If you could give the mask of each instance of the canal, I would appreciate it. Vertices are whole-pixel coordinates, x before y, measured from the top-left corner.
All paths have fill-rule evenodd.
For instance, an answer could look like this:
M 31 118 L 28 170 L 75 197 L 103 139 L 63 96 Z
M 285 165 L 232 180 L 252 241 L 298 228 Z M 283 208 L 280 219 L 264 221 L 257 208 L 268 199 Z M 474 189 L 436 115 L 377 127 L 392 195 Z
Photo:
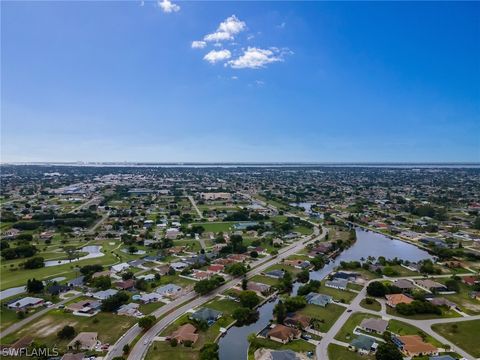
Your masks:
M 365 259 L 371 256 L 376 257 L 383 256 L 388 259 L 397 258 L 414 262 L 425 259 L 431 259 L 432 257 L 429 253 L 415 246 L 399 240 L 391 239 L 384 235 L 369 231 L 364 230 L 360 228 L 356 228 L 356 234 L 357 240 L 350 248 L 344 251 L 333 261 L 325 265 L 325 267 L 318 271 L 310 271 L 310 278 L 316 280 L 322 280 L 336 267 L 343 261 L 351 261 Z M 219 350 L 220 360 L 247 359 L 248 345 L 248 336 L 249 334 L 258 332 L 267 326 L 272 318 L 273 309 L 278 300 L 272 302 L 268 302 L 258 308 L 259 314 L 259 319 L 253 324 L 240 327 L 233 326 L 228 331 L 219 341 Z M 295 294 L 300 284 L 295 283 L 293 293 Z

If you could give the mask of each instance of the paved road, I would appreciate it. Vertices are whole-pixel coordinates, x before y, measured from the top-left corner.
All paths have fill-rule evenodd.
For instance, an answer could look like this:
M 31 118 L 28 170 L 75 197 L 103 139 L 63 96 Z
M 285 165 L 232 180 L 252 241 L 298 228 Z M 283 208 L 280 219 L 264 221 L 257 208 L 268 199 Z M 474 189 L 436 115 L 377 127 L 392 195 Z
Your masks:
M 316 349 L 316 355 L 317 359 L 328 360 L 328 345 L 332 343 L 337 343 L 334 339 L 334 337 L 353 313 L 360 312 L 380 315 L 386 318 L 398 320 L 415 326 L 442 343 L 450 345 L 451 349 L 467 359 L 472 360 L 475 359 L 469 354 L 451 342 L 435 332 L 430 327 L 435 324 L 458 322 L 476 320 L 480 319 L 480 315 L 455 318 L 446 318 L 423 320 L 414 320 L 406 318 L 394 316 L 386 313 L 385 301 L 381 301 L 381 310 L 378 312 L 366 309 L 360 306 L 360 302 L 365 296 L 368 283 L 379 280 L 377 278 L 369 281 L 356 297 L 352 301 L 345 312 L 344 312 L 332 326 L 319 343 Z M 402 277 L 402 279 L 409 279 L 420 278 L 417 276 L 411 277 Z M 435 277 L 446 277 L 442 275 L 434 276 Z
M 91 199 L 75 208 L 70 211 L 69 212 L 69 213 L 73 213 L 78 211 L 88 206 L 89 206 L 96 201 L 100 199 L 99 197 L 95 197 Z
M 236 285 L 240 280 L 240 278 L 236 278 L 223 285 L 210 294 L 196 298 L 172 312 L 163 318 L 144 334 L 131 350 L 128 359 L 134 360 L 143 359 L 153 339 L 169 324 L 189 310 L 193 308 L 201 305 L 213 299 L 219 294 Z M 318 240 L 322 240 L 328 232 L 320 234 L 318 228 L 316 228 L 315 235 L 309 240 L 302 239 L 282 250 L 275 258 L 266 260 L 264 259 L 257 260 L 254 264 L 261 263 L 247 274 L 248 279 L 260 273 L 267 268 L 287 257 L 299 251 L 304 248 L 306 244 Z M 140 332 L 140 328 L 136 331 L 130 329 L 123 338 L 118 341 L 107 355 L 106 359 L 109 360 L 114 357 L 122 355 L 122 349 L 125 344 L 130 343 Z M 163 310 L 163 315 L 167 312 Z M 158 310 L 165 309 L 163 307 Z
M 196 211 L 198 215 L 201 218 L 199 219 L 203 219 L 203 216 L 196 203 L 193 197 L 191 196 L 187 196 L 187 197 L 190 201 L 192 205 Z
M 36 319 L 44 315 L 53 308 L 57 308 L 62 305 L 69 301 L 73 300 L 84 295 L 80 293 L 69 298 L 65 299 L 51 307 L 47 307 L 18 322 L 15 323 L 0 333 L 0 338 L 2 338 L 21 329 L 24 326 Z

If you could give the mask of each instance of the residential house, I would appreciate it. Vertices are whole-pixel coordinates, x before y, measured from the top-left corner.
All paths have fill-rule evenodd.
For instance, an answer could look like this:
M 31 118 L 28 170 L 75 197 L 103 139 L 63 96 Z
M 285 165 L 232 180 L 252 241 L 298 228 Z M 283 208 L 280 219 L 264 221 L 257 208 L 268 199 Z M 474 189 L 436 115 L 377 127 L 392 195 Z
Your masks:
M 111 271 L 115 273 L 121 272 L 129 268 L 131 266 L 127 263 L 119 263 L 121 264 L 114 265 L 111 267 Z
M 470 286 L 472 286 L 476 284 L 480 283 L 480 279 L 476 277 L 472 276 L 464 276 L 466 277 L 462 277 L 462 282 L 467 285 Z
M 347 288 L 348 280 L 344 279 L 333 279 L 335 280 L 327 281 L 325 282 L 325 286 L 328 287 L 337 289 L 342 290 L 346 290 Z
M 223 271 L 224 270 L 224 266 L 220 264 L 212 264 L 214 265 L 210 265 L 207 269 L 208 272 L 214 273 L 218 273 Z
M 392 339 L 395 344 L 406 356 L 412 357 L 417 356 L 434 355 L 438 355 L 438 349 L 434 346 L 428 343 L 424 342 L 422 338 L 418 335 L 411 335 L 399 336 L 393 335 Z
M 186 341 L 190 341 L 193 345 L 198 339 L 198 335 L 196 332 L 196 328 L 191 324 L 188 324 L 188 323 L 181 326 L 176 330 L 169 336 L 168 335 L 167 340 L 176 339 L 178 343 L 183 343 Z
M 265 275 L 266 276 L 277 279 L 283 278 L 284 274 L 284 271 L 282 270 L 271 270 L 273 271 L 266 272 Z
M 261 283 L 250 281 L 248 281 L 247 286 L 247 290 L 251 290 L 261 295 L 267 295 L 270 291 L 271 287 L 268 285 Z
M 182 289 L 183 288 L 179 286 L 174 284 L 166 284 L 166 285 L 159 287 L 154 291 L 164 297 L 173 297 L 180 293 Z
M 74 279 L 68 281 L 67 284 L 70 287 L 79 287 L 84 285 L 84 280 L 85 276 L 81 276 Z
M 421 280 L 416 280 L 415 282 L 418 286 L 430 291 L 447 291 L 447 287 L 444 285 L 430 279 L 419 279 Z
M 131 290 L 134 288 L 135 284 L 135 280 L 133 279 L 126 279 L 128 280 L 120 281 L 115 283 L 115 287 L 121 290 Z
M 48 286 L 47 289 L 46 289 L 49 294 L 54 295 L 58 295 L 61 293 L 62 293 L 66 292 L 70 290 L 70 287 L 67 285 L 51 284 L 53 285 Z
M 85 353 L 67 353 L 62 356 L 61 360 L 82 360 L 86 358 L 86 357 Z
M 365 355 L 376 351 L 377 346 L 378 348 L 378 344 L 372 337 L 361 335 L 359 335 L 359 336 L 352 340 L 349 345 L 349 349 L 353 350 Z
M 271 339 L 271 340 L 279 342 L 285 344 L 291 341 L 291 340 L 299 338 L 301 334 L 301 331 L 297 329 L 285 326 L 286 325 L 276 324 L 272 329 L 267 332 L 267 338 Z
M 99 300 L 104 300 L 118 293 L 118 290 L 112 289 L 106 289 L 108 290 L 100 291 L 96 292 L 92 294 L 92 298 L 93 297 Z
M 98 313 L 102 304 L 98 301 L 94 300 L 84 300 L 68 305 L 65 309 L 70 311 L 74 314 L 72 315 L 83 316 L 87 316 L 89 317 L 94 315 Z
M 310 317 L 297 313 L 294 314 L 286 317 L 283 323 L 287 326 L 294 327 L 300 329 L 306 329 L 310 324 Z
M 434 305 L 439 306 L 445 306 L 452 309 L 456 309 L 457 308 L 457 304 L 445 298 L 441 297 L 432 297 L 434 298 L 429 298 L 428 301 Z
M 91 278 L 93 279 L 104 276 L 110 277 L 111 273 L 110 270 L 103 270 L 105 271 L 96 272 L 93 274 L 92 274 Z
M 175 262 L 170 264 L 170 267 L 177 271 L 180 271 L 188 267 L 188 264 L 183 262 Z
M 121 306 L 120 307 L 117 311 L 118 316 L 119 315 L 123 315 L 135 317 L 141 317 L 144 315 L 138 310 L 140 305 L 137 303 L 132 303 L 134 302 L 126 304 L 125 304 Z
M 162 299 L 162 297 L 160 294 L 156 293 L 143 293 L 139 299 L 142 303 L 147 304 L 147 303 L 156 302 Z
M 332 297 L 328 295 L 311 292 L 305 296 L 306 299 L 308 304 L 312 304 L 324 307 L 333 302 L 333 298 Z
M 334 279 L 344 279 L 348 281 L 355 281 L 359 275 L 358 273 L 350 272 L 346 272 L 340 271 L 335 273 L 331 276 L 333 280 Z
M 203 321 L 208 322 L 206 323 L 210 325 L 212 324 L 222 316 L 222 313 L 216 310 L 207 307 L 203 307 L 194 312 L 190 317 L 192 319 L 199 321 Z
M 22 311 L 29 308 L 35 308 L 44 305 L 45 302 L 44 299 L 32 297 L 25 297 L 23 298 L 14 300 L 8 303 L 7 307 L 12 310 L 16 310 L 17 311 L 22 310 Z
M 361 329 L 367 332 L 375 333 L 379 334 L 383 334 L 384 331 L 386 331 L 388 325 L 388 321 L 382 319 L 376 318 L 367 318 L 369 319 L 364 319 L 359 326 Z
M 415 285 L 410 281 L 406 279 L 398 279 L 392 284 L 395 286 L 399 288 L 403 291 L 409 291 L 415 288 Z
M 387 294 L 389 295 L 385 295 L 387 305 L 393 308 L 395 308 L 399 303 L 409 304 L 414 301 L 413 300 L 413 299 L 403 294 Z
M 94 349 L 98 342 L 98 334 L 95 332 L 80 332 L 67 346 L 68 349 L 82 350 L 86 350 L 90 351 Z
M 273 350 L 264 348 L 260 348 L 255 351 L 254 356 L 255 360 L 302 360 L 307 358 L 291 350 Z

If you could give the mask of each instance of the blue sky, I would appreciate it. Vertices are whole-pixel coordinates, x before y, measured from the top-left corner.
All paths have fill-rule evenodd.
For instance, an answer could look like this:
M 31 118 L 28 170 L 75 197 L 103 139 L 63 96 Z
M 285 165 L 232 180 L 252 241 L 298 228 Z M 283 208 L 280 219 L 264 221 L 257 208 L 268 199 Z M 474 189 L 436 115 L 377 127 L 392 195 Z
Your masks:
M 262 2 L 172 2 L 1 2 L 2 80 L 2 161 L 306 161 L 321 162 L 480 161 L 480 4 L 455 2 L 390 3 Z

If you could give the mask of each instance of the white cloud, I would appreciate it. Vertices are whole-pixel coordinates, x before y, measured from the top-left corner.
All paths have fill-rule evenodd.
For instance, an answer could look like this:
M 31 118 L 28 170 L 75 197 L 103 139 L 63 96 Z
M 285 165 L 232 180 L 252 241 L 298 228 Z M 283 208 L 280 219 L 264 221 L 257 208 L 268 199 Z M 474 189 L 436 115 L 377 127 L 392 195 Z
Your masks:
M 208 53 L 204 56 L 204 59 L 212 64 L 229 59 L 230 57 L 231 59 L 231 52 L 228 50 L 223 49 L 225 50 L 213 50 Z
M 177 12 L 180 10 L 180 6 L 171 2 L 170 0 L 157 0 L 157 5 L 161 8 L 163 12 L 168 13 Z
M 234 80 L 238 80 L 238 77 L 236 76 L 232 76 L 231 79 Z
M 236 59 L 229 61 L 228 63 L 232 68 L 239 69 L 245 68 L 256 69 L 262 68 L 271 63 L 276 62 L 283 61 L 283 56 L 287 53 L 292 53 L 287 49 L 282 50 L 273 47 L 269 49 L 264 49 L 253 47 L 248 47 L 243 54 Z
M 206 46 L 206 42 L 204 41 L 193 41 L 191 45 L 192 48 L 197 49 L 201 49 L 205 47 Z
M 233 39 L 233 37 L 230 33 L 226 32 L 216 32 L 206 35 L 204 38 L 205 41 L 216 41 L 216 42 L 220 41 L 229 40 Z
M 232 40 L 236 34 L 240 33 L 246 29 L 246 23 L 240 20 L 234 15 L 232 15 L 222 22 L 220 24 L 215 32 L 207 35 L 204 38 L 205 41 L 214 41 L 216 42 L 228 40 Z

